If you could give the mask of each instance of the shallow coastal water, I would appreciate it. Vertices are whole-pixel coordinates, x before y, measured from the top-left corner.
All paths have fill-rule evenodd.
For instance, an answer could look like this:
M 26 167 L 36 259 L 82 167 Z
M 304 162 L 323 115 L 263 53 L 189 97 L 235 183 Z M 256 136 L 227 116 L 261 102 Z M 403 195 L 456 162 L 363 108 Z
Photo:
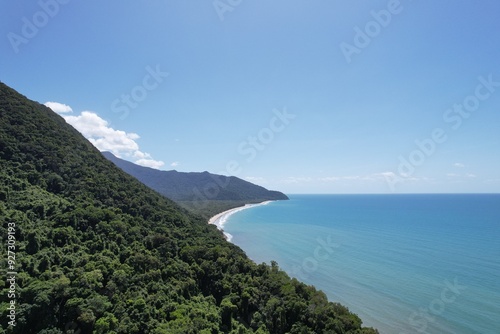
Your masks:
M 300 195 L 290 196 L 291 200 L 274 202 L 225 216 L 224 230 L 232 236 L 232 242 L 238 245 L 257 263 L 274 260 L 291 275 L 324 291 L 332 301 L 337 301 L 347 306 L 361 317 L 366 325 L 376 327 L 383 333 L 500 333 L 500 195 Z

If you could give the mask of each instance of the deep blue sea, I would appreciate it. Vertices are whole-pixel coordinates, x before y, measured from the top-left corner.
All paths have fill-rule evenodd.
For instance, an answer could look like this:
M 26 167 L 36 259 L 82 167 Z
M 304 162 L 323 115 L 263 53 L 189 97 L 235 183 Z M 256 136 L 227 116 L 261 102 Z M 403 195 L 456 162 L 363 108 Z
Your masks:
M 473 334 L 500 334 L 500 195 L 475 195 L 471 194 L 443 195 L 419 195 L 292 195 L 290 201 L 280 201 L 240 211 L 228 217 L 224 230 L 232 235 L 232 242 L 239 246 L 257 263 L 275 260 L 279 266 L 291 275 L 324 291 L 331 301 L 340 302 L 360 316 L 366 326 L 376 327 L 383 333 Z

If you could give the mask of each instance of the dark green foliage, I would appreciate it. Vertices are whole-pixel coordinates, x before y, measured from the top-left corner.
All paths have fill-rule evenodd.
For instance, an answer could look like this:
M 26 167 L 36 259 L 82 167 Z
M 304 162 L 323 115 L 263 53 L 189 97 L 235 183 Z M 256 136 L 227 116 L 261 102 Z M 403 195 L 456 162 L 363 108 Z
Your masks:
M 7 286 L 4 279 L 0 285 L 0 333 L 157 333 L 203 333 L 377 333 L 371 329 L 362 329 L 360 319 L 341 305 L 328 302 L 324 294 L 289 277 L 274 263 L 270 266 L 263 264 L 257 265 L 248 259 L 240 248 L 225 241 L 220 231 L 206 223 L 206 219 L 194 215 L 140 183 L 107 160 L 86 140 L 60 117 L 47 108 L 23 97 L 0 82 L 0 235 L 6 240 L 8 222 L 16 223 L 16 246 L 17 296 L 16 301 L 17 327 L 7 329 Z M 6 255 L 0 261 L 2 270 L 6 269 Z

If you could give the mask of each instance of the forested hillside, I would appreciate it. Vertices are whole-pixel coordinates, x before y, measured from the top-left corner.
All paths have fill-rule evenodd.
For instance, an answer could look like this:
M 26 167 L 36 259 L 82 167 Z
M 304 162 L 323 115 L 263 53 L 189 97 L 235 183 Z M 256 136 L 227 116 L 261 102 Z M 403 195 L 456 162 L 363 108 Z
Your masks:
M 230 177 L 206 172 L 178 172 L 174 170 L 168 171 L 162 171 L 147 167 L 140 166 L 125 160 L 118 158 L 109 152 L 103 152 L 103 155 L 124 171 L 133 176 L 146 185 L 191 211 L 201 215 L 207 218 L 228 209 L 244 205 L 250 203 L 257 203 L 269 200 L 288 200 L 287 196 L 281 192 L 268 190 L 262 187 L 233 176 Z
M 39 103 L 30 101 L 0 82 L 0 234 L 2 238 L 1 267 L 3 277 L 6 271 L 15 271 L 15 285 L 3 278 L 0 283 L 0 333 L 41 334 L 75 333 L 176 333 L 180 334 L 255 333 L 377 333 L 372 329 L 362 329 L 360 319 L 339 304 L 328 302 L 324 294 L 287 276 L 277 265 L 254 264 L 237 246 L 225 241 L 221 233 L 199 216 L 195 216 L 153 191 L 106 160 L 92 145 L 58 115 Z M 15 261 L 7 262 L 7 245 L 14 244 Z M 12 321 L 12 301 L 16 302 Z M 13 288 L 16 296 L 9 294 Z M 10 320 L 16 326 L 8 326 Z

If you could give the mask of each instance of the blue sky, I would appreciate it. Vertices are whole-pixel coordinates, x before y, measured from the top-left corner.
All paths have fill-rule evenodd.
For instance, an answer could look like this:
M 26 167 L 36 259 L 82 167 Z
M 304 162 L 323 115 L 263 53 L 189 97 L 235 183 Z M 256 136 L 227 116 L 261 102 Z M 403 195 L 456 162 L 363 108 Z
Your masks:
M 235 175 L 269 188 L 291 193 L 375 193 L 500 192 L 500 20 L 500 3 L 495 0 L 433 1 L 429 0 L 353 1 L 244 0 L 190 1 L 101 1 L 41 0 L 37 1 L 1 1 L 0 6 L 0 80 L 32 99 L 49 104 L 102 150 L 109 150 L 130 161 L 165 170 L 202 171 Z

